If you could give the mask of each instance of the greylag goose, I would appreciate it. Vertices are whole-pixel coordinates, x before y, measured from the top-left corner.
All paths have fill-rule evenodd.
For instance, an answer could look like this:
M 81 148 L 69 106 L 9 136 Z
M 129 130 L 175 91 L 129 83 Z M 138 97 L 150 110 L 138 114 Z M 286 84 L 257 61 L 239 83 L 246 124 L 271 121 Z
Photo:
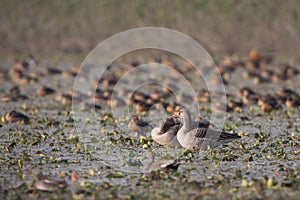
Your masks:
M 176 159 L 165 159 L 159 160 L 155 162 L 154 161 L 154 157 L 152 153 L 150 151 L 147 155 L 148 158 L 150 162 L 148 168 L 149 172 L 152 172 L 160 170 L 163 171 L 175 170 L 176 171 L 181 163 L 183 162 Z
M 130 130 L 136 133 L 136 137 L 142 136 L 146 137 L 146 133 L 151 130 L 149 129 L 151 128 L 149 123 L 145 121 L 140 120 L 138 117 L 139 116 L 134 115 L 133 117 L 132 115 L 130 122 L 129 120 L 128 126 L 129 130 Z
M 160 125 L 162 126 L 154 128 L 151 132 L 151 135 L 154 141 L 164 146 L 171 148 L 177 148 L 182 147 L 178 141 L 176 136 L 178 131 L 182 127 L 182 123 L 178 122 L 175 122 L 174 118 L 170 117 L 172 118 L 168 118 Z M 192 127 L 193 129 L 198 128 L 207 128 L 211 126 L 210 122 L 202 118 L 198 117 L 195 121 L 192 121 Z
M 173 117 L 183 119 L 184 122 L 182 127 L 180 129 L 177 134 L 177 138 L 182 147 L 192 150 L 201 150 L 209 148 L 207 147 L 213 148 L 220 145 L 234 140 L 239 138 L 241 137 L 236 134 L 232 134 L 215 130 L 206 128 L 199 128 L 193 129 L 192 126 L 191 116 L 188 110 L 184 109 L 181 109 L 181 110 L 175 113 L 174 113 Z
M 151 135 L 154 141 L 164 146 L 172 148 L 177 148 L 181 147 L 181 146 L 176 137 L 176 135 L 178 131 L 181 127 L 181 124 L 176 124 L 173 118 L 168 118 L 160 125 L 162 126 L 154 128 L 151 132 Z

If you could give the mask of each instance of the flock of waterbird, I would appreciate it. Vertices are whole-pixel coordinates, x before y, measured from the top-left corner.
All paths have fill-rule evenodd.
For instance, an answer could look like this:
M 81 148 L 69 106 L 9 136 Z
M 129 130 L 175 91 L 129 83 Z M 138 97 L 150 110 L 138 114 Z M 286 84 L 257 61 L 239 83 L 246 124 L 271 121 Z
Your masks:
M 181 108 L 177 102 L 168 100 L 173 94 L 171 90 L 167 87 L 161 88 L 161 91 L 155 90 L 149 94 L 139 91 L 134 91 L 127 102 L 120 98 L 112 99 L 113 88 L 117 82 L 120 75 L 140 64 L 136 60 L 129 63 L 121 65 L 111 74 L 106 75 L 96 82 L 96 89 L 86 94 L 82 94 L 75 90 L 59 93 L 54 99 L 65 106 L 69 106 L 78 99 L 88 98 L 90 102 L 82 104 L 80 110 L 100 109 L 106 106 L 116 107 L 127 106 L 133 107 L 137 114 L 148 112 L 152 105 L 160 104 L 168 113 L 174 113 L 173 115 L 166 118 L 159 126 L 152 129 L 147 122 L 140 120 L 137 116 L 133 116 L 127 127 L 138 136 L 151 136 L 154 141 L 163 146 L 170 148 L 183 148 L 195 151 L 209 148 L 213 148 L 223 144 L 240 138 L 239 134 L 223 132 L 215 129 L 214 125 L 202 118 L 192 119 L 190 112 L 186 108 Z M 277 83 L 288 81 L 300 73 L 294 66 L 283 64 L 276 68 L 272 62 L 272 58 L 266 57 L 253 50 L 251 50 L 246 61 L 228 58 L 218 63 L 217 72 L 221 74 L 225 84 L 228 84 L 228 74 L 237 69 L 244 69 L 243 78 L 248 79 L 252 79 L 255 84 L 272 82 Z M 44 77 L 61 75 L 64 78 L 70 78 L 83 75 L 84 72 L 78 67 L 74 67 L 70 70 L 63 70 L 53 67 L 48 67 L 45 71 L 33 72 L 29 71 L 38 65 L 32 56 L 31 56 L 20 62 L 16 62 L 12 68 L 0 71 L 0 82 L 11 80 L 16 86 L 11 87 L 9 91 L 2 94 L 0 99 L 2 102 L 19 101 L 25 101 L 31 98 L 21 92 L 20 87 L 23 85 L 31 85 L 38 84 L 40 79 Z M 291 108 L 300 106 L 300 95 L 295 91 L 289 88 L 282 87 L 273 94 L 261 94 L 248 87 L 243 87 L 238 90 L 237 95 L 227 94 L 230 98 L 225 106 L 227 113 L 248 106 L 258 105 L 263 112 L 269 112 L 286 107 Z M 30 121 L 30 117 L 16 110 L 11 110 L 1 118 L 1 122 L 15 122 L 22 121 L 26 122 Z M 193 73 L 193 66 L 186 62 L 183 67 L 167 59 L 162 59 L 156 59 L 155 62 L 169 66 L 184 74 Z M 50 87 L 50 85 L 40 85 L 36 92 L 39 97 L 49 97 L 56 93 L 58 89 Z M 202 89 L 196 93 L 194 98 L 200 103 L 206 103 L 210 101 L 210 96 L 209 91 Z M 119 96 L 127 91 L 118 91 Z
M 135 114 L 128 123 L 128 129 L 134 133 L 136 137 L 152 137 L 153 141 L 166 148 L 183 148 L 195 152 L 217 147 L 221 145 L 241 138 L 241 136 L 235 133 L 229 133 L 219 130 L 211 123 L 201 117 L 197 117 L 193 120 L 190 112 L 186 109 L 182 107 L 176 102 L 167 100 L 174 93 L 167 87 L 163 87 L 161 91 L 153 91 L 149 94 L 139 91 L 135 91 L 126 103 L 120 98 L 111 99 L 113 91 L 112 88 L 116 83 L 119 77 L 116 74 L 122 74 L 128 70 L 139 65 L 139 62 L 133 61 L 124 67 L 119 67 L 114 74 L 105 77 L 96 82 L 97 88 L 96 90 L 84 95 L 75 91 L 65 91 L 55 96 L 54 100 L 67 107 L 71 105 L 74 100 L 90 97 L 90 102 L 84 102 L 80 108 L 82 111 L 99 110 L 106 106 L 116 107 L 127 106 L 133 107 L 137 114 L 141 114 L 148 111 L 154 104 L 159 104 L 169 113 L 174 114 L 161 121 L 159 126 L 152 128 L 148 122 L 142 120 Z M 252 50 L 249 53 L 247 61 L 238 61 L 234 59 L 226 59 L 222 62 L 218 64 L 218 71 L 224 79 L 224 83 L 228 85 L 228 74 L 237 69 L 245 69 L 243 76 L 244 79 L 252 79 L 254 84 L 266 83 L 270 82 L 277 83 L 288 81 L 300 73 L 299 71 L 290 65 L 281 65 L 277 71 L 273 68 L 272 59 L 263 56 L 257 52 Z M 83 74 L 79 67 L 74 67 L 70 70 L 63 70 L 53 67 L 49 67 L 43 72 L 30 72 L 30 69 L 34 69 L 38 63 L 31 56 L 20 62 L 16 62 L 15 65 L 7 70 L 0 69 L 0 83 L 11 81 L 15 84 L 9 90 L 1 94 L 0 99 L 3 102 L 23 102 L 35 97 L 29 96 L 21 92 L 23 85 L 34 85 L 39 83 L 39 79 L 45 77 L 61 75 L 62 78 L 72 78 Z M 238 90 L 237 95 L 227 94 L 230 98 L 225 106 L 228 113 L 246 107 L 259 106 L 261 110 L 267 113 L 283 108 L 283 107 L 292 108 L 300 106 L 300 95 L 295 91 L 289 88 L 282 87 L 272 94 L 261 94 L 248 87 L 243 87 Z M 50 192 L 60 188 L 65 188 L 70 184 L 63 180 L 58 180 L 42 175 L 33 184 L 34 188 L 38 190 Z M 149 152 L 150 160 L 148 168 L 149 172 L 173 169 L 177 170 L 182 161 L 178 159 L 161 159 L 155 162 L 153 154 Z M 26 113 L 20 112 L 15 108 L 1 116 L 0 128 L 7 122 L 12 123 L 21 122 L 28 123 L 32 118 Z M 42 98 L 50 97 L 56 93 L 59 88 L 54 88 L 49 85 L 40 85 L 35 93 Z M 168 65 L 185 74 L 190 73 L 193 67 L 187 63 L 184 67 L 177 68 L 178 65 L 164 59 L 157 59 L 156 62 Z M 200 103 L 206 103 L 210 102 L 210 94 L 208 90 L 202 89 L 197 92 L 194 98 Z M 74 171 L 71 175 L 71 182 L 78 182 L 77 174 Z

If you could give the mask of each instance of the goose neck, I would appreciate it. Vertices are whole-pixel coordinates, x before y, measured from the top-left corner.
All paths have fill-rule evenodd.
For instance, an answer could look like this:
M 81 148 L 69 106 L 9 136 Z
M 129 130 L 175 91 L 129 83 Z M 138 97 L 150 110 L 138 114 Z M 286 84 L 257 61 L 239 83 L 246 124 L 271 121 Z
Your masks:
M 191 115 L 187 112 L 183 120 L 184 120 L 184 124 L 183 125 L 186 130 L 190 130 L 191 128 Z

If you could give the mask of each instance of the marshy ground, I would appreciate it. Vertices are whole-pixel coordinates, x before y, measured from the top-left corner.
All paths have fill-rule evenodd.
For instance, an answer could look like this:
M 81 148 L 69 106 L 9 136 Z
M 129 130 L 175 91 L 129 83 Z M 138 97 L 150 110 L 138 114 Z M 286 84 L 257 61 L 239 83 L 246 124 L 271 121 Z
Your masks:
M 300 6 L 299 1 L 190 1 L 162 1 L 158 3 L 142 1 L 84 1 L 52 2 L 4 0 L 0 7 L 0 35 L 2 39 L 0 50 L 0 199 L 299 199 L 300 191 L 300 91 L 299 26 Z M 196 40 L 213 55 L 218 68 L 213 72 L 221 75 L 226 91 L 226 102 L 211 106 L 211 94 L 207 87 L 208 82 L 214 85 L 219 81 L 213 79 L 205 80 L 186 60 L 165 51 L 145 50 L 131 52 L 116 59 L 101 78 L 95 74 L 91 77 L 80 66 L 84 59 L 95 46 L 109 37 L 126 30 L 145 26 L 170 28 L 188 35 Z M 166 117 L 171 115 L 178 107 L 179 101 L 187 103 L 194 117 L 199 115 L 207 119 L 214 113 L 227 113 L 219 129 L 240 134 L 241 139 L 215 149 L 202 152 L 192 152 L 181 149 L 169 149 L 157 144 L 150 137 L 136 138 L 127 126 L 132 113 L 156 127 Z M 155 161 L 163 159 L 179 159 L 180 164 L 177 170 L 148 171 L 152 155 Z M 165 85 L 147 84 L 137 88 L 127 88 L 131 84 L 141 80 L 154 80 Z M 188 90 L 182 90 L 179 86 L 188 81 L 195 90 L 195 96 Z M 173 69 L 162 75 L 156 71 L 161 68 L 154 63 L 159 63 Z M 79 91 L 74 85 L 75 81 L 85 88 Z M 134 76 L 122 76 L 127 72 L 135 70 Z M 142 68 L 137 67 L 148 62 L 153 63 Z M 178 78 L 178 74 L 184 75 L 184 80 Z M 31 53 L 36 58 L 26 57 Z M 249 51 L 253 48 L 259 51 Z M 104 66 L 90 66 L 95 68 Z
M 299 66 L 288 66 L 295 71 L 281 80 L 274 78 L 285 67 L 271 61 L 266 65 L 263 57 L 253 57 L 250 52 L 249 57 L 241 58 L 227 58 L 219 63 L 218 68 L 226 82 L 227 100 L 227 113 L 224 127 L 226 131 L 239 133 L 242 138 L 229 144 L 204 152 L 191 152 L 180 149 L 168 149 L 157 144 L 149 137 L 136 139 L 127 127 L 130 116 L 119 114 L 114 116 L 111 112 L 110 91 L 116 83 L 112 79 L 118 80 L 117 74 L 135 67 L 137 63 L 144 61 L 120 59 L 111 65 L 113 69 L 100 80 L 85 79 L 84 72 L 71 65 L 59 66 L 48 66 L 41 63 L 33 66 L 17 63 L 7 64 L 1 73 L 2 96 L 1 107 L 1 197 L 10 199 L 21 198 L 100 198 L 139 199 L 143 198 L 158 199 L 195 199 L 199 198 L 218 199 L 271 198 L 269 199 L 296 198 L 300 188 L 300 131 L 299 104 L 290 104 L 291 99 L 286 97 L 299 98 L 300 91 Z M 145 104 L 158 97 L 153 93 L 165 94 L 169 92 L 161 87 L 146 86 L 131 94 L 131 98 L 140 98 L 140 100 L 130 100 L 114 105 L 119 111 L 129 109 L 155 126 L 163 119 L 158 110 L 147 111 Z M 171 170 L 148 173 L 150 151 L 155 160 L 180 158 L 181 164 L 177 171 Z M 76 76 L 91 84 L 91 90 L 83 94 L 72 90 Z M 211 110 L 209 99 L 203 100 L 203 95 L 198 95 L 200 116 L 209 117 Z M 156 102 L 166 109 L 169 105 L 167 116 L 172 114 L 171 102 L 176 100 L 173 93 L 162 97 Z M 181 69 L 183 63 L 169 56 L 168 62 L 173 63 L 172 67 L 177 70 Z M 265 77 L 262 83 L 257 81 L 256 77 L 263 76 L 265 70 L 269 70 L 270 75 Z M 188 77 L 195 76 L 191 68 L 184 73 Z M 145 110 L 140 110 L 136 105 L 144 101 Z M 11 113 L 14 109 L 29 118 Z M 246 87 L 254 92 L 243 93 Z M 285 94 L 285 99 L 279 98 L 277 94 Z M 253 69 L 251 64 L 257 63 Z M 251 70 L 257 72 L 254 76 Z M 46 85 L 52 89 L 42 87 Z M 255 96 L 250 98 L 249 93 Z M 97 87 L 99 91 L 92 90 Z

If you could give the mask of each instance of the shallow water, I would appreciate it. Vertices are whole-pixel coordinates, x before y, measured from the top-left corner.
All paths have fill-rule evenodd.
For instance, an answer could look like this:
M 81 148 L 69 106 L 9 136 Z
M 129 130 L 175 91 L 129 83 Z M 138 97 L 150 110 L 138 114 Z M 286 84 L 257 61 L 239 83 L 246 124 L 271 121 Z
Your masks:
M 1 151 L 0 170 L 1 194 L 2 198 L 34 198 L 45 197 L 50 194 L 29 191 L 36 174 L 40 172 L 50 177 L 61 177 L 68 181 L 69 187 L 61 193 L 56 191 L 52 195 L 68 197 L 80 194 L 90 198 L 97 197 L 104 198 L 121 198 L 125 199 L 146 197 L 151 198 L 197 198 L 204 196 L 229 199 L 233 197 L 245 198 L 270 196 L 276 198 L 292 194 L 300 188 L 300 108 L 289 109 L 285 107 L 267 114 L 255 106 L 227 114 L 224 128 L 228 131 L 242 132 L 242 139 L 207 152 L 193 153 L 178 149 L 168 149 L 160 146 L 150 139 L 141 139 L 133 138 L 134 133 L 129 132 L 127 126 L 130 116 L 127 108 L 118 108 L 113 120 L 107 113 L 111 110 L 104 105 L 100 111 L 80 111 L 54 101 L 54 96 L 44 98 L 37 95 L 35 91 L 41 85 L 52 83 L 58 94 L 73 88 L 74 78 L 63 79 L 57 74 L 39 79 L 38 83 L 32 85 L 20 86 L 21 93 L 28 95 L 29 99 L 15 102 L 0 102 L 1 109 L 0 113 L 2 117 L 10 110 L 15 109 L 27 114 L 31 119 L 29 124 L 11 123 L 3 123 L 0 129 Z M 243 81 L 238 71 L 233 73 L 230 84 L 226 86 L 226 91 L 234 95 L 241 86 L 249 86 L 262 93 L 272 93 L 284 85 L 300 93 L 300 74 L 288 82 L 277 84 L 269 83 L 258 85 L 251 84 L 251 80 Z M 153 154 L 155 160 L 180 157 L 184 162 L 179 168 L 178 172 L 162 173 L 160 178 L 154 180 L 147 171 L 149 163 L 149 151 Z M 151 115 L 146 115 L 143 119 L 150 121 L 152 126 L 157 126 L 161 120 L 162 113 L 152 111 Z M 2 83 L 2 91 L 8 91 L 14 83 L 9 81 Z M 71 172 L 75 172 L 79 178 L 78 183 L 72 183 L 69 179 Z M 209 119 L 205 109 L 198 112 Z M 268 186 L 268 179 L 274 179 L 275 184 Z M 76 106 L 87 99 L 75 100 Z M 210 104 L 200 104 L 205 108 L 209 108 Z M 92 80 L 82 79 L 92 85 Z M 246 116 L 250 120 L 240 120 Z M 15 190 L 20 183 L 25 183 Z M 78 189 L 73 190 L 73 186 Z

